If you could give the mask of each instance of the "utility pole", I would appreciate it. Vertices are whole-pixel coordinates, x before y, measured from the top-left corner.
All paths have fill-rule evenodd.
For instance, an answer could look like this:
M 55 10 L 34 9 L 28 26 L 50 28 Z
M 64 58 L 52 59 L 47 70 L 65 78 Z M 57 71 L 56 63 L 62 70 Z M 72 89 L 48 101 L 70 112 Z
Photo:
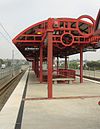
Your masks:
M 12 50 L 12 78 L 14 75 L 14 50 Z

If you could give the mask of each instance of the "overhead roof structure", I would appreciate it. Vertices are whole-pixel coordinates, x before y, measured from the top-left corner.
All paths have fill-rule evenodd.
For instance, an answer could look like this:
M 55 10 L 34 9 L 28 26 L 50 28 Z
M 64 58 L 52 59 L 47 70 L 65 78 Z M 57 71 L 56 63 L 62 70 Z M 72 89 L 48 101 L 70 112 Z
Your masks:
M 50 18 L 46 20 L 39 22 L 27 28 L 19 34 L 13 39 L 13 43 L 15 44 L 18 49 L 28 61 L 35 61 L 35 63 L 37 59 L 40 60 L 40 77 L 42 80 L 42 62 L 43 58 L 46 58 L 48 61 L 48 95 L 49 93 L 48 97 L 51 98 L 52 96 L 52 61 L 53 57 L 63 57 L 75 54 L 80 53 L 80 62 L 81 66 L 80 71 L 80 82 L 82 82 L 83 75 L 82 70 L 82 61 L 83 59 L 82 52 L 86 51 L 86 47 L 87 48 L 99 49 L 100 47 L 100 22 L 100 11 L 99 11 L 96 22 L 91 16 L 85 15 L 83 15 L 76 19 L 74 18 Z
M 55 58 L 58 54 L 61 58 L 62 57 L 66 54 L 67 55 L 72 55 L 78 53 L 79 53 L 79 48 L 80 44 L 84 46 L 84 48 L 91 46 L 96 49 L 100 47 L 98 44 L 99 38 L 98 36 L 93 36 L 94 30 L 95 20 L 91 17 L 86 15 L 82 15 L 84 16 L 80 16 L 78 19 L 66 18 L 55 18 L 57 19 L 52 18 L 52 28 L 53 36 L 52 34 L 53 50 L 53 55 Z M 48 56 L 47 55 L 47 45 L 48 37 L 47 39 L 48 27 L 48 20 L 44 20 L 44 21 L 37 23 L 29 27 L 16 36 L 13 40 L 13 42 L 26 59 L 30 61 L 34 60 L 35 54 L 37 54 L 39 55 L 40 44 L 43 43 L 44 51 L 44 57 Z M 90 22 L 85 21 L 82 19 L 86 18 L 90 20 Z
M 95 30 L 94 35 L 99 35 L 100 37 L 100 10 L 99 10 L 96 20 L 95 25 L 94 32 Z

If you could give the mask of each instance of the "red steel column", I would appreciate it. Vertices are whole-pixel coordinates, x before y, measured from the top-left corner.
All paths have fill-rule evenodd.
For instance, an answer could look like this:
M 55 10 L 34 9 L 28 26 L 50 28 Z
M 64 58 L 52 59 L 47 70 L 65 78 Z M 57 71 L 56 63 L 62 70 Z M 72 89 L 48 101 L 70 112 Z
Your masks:
M 40 83 L 44 82 L 43 81 L 43 71 L 42 67 L 43 61 L 43 44 L 41 42 L 40 49 Z
M 36 59 L 35 57 L 34 66 L 34 71 L 36 75 Z
M 39 59 L 37 59 L 37 77 L 39 77 Z
M 39 65 L 38 58 L 36 55 L 35 60 L 35 72 L 37 78 L 38 76 L 38 69 Z
M 37 77 L 37 60 L 35 60 L 35 73 Z
M 35 64 L 33 60 L 32 65 L 32 69 L 34 72 L 35 68 Z
M 69 68 L 67 66 L 67 56 L 65 56 L 65 69 Z
M 59 64 L 59 59 L 57 55 L 57 74 L 58 76 Z
M 80 46 L 80 83 L 83 83 L 83 46 Z
M 52 31 L 53 33 L 52 26 L 52 20 L 50 17 L 48 20 L 48 31 L 47 29 L 48 33 L 48 50 L 47 48 L 48 52 L 48 99 L 51 99 L 52 97 L 52 71 L 53 65 L 52 67 L 53 60 L 52 62 L 53 58 L 53 49 L 52 36 Z

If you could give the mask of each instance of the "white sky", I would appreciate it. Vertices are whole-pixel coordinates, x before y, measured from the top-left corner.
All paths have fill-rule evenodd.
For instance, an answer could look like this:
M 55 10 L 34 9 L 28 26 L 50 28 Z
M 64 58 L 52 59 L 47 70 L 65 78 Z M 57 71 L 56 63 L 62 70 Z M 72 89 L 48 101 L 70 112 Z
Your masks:
M 88 14 L 86 15 L 91 15 L 95 20 L 98 11 L 100 7 L 100 0 L 0 0 L 0 23 L 2 23 L 5 28 L 9 34 L 10 34 L 12 39 L 19 33 L 27 27 L 33 24 L 42 20 L 44 20 L 50 17 L 62 17 L 77 18 L 81 15 Z M 0 58 L 11 58 L 12 49 L 14 49 L 15 53 L 15 58 L 17 58 L 22 59 L 23 57 L 12 43 L 8 43 L 7 40 L 6 41 L 0 33 Z M 100 60 L 100 50 L 98 50 L 98 51 L 94 53 L 95 52 L 90 53 L 90 52 L 85 54 L 85 59 L 94 60 Z M 9 39 L 8 37 L 1 27 L 0 25 L 0 32 L 2 33 Z M 73 56 L 72 55 L 71 59 L 74 58 L 74 59 L 80 57 L 77 55 Z

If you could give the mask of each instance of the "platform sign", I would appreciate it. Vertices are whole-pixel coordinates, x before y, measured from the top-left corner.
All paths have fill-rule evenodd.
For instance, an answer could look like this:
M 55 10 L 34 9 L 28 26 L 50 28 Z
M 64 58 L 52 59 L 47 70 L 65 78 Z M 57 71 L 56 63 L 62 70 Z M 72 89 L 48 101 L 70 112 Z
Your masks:
M 100 8 L 96 19 L 95 25 L 94 34 L 95 35 L 100 35 Z

